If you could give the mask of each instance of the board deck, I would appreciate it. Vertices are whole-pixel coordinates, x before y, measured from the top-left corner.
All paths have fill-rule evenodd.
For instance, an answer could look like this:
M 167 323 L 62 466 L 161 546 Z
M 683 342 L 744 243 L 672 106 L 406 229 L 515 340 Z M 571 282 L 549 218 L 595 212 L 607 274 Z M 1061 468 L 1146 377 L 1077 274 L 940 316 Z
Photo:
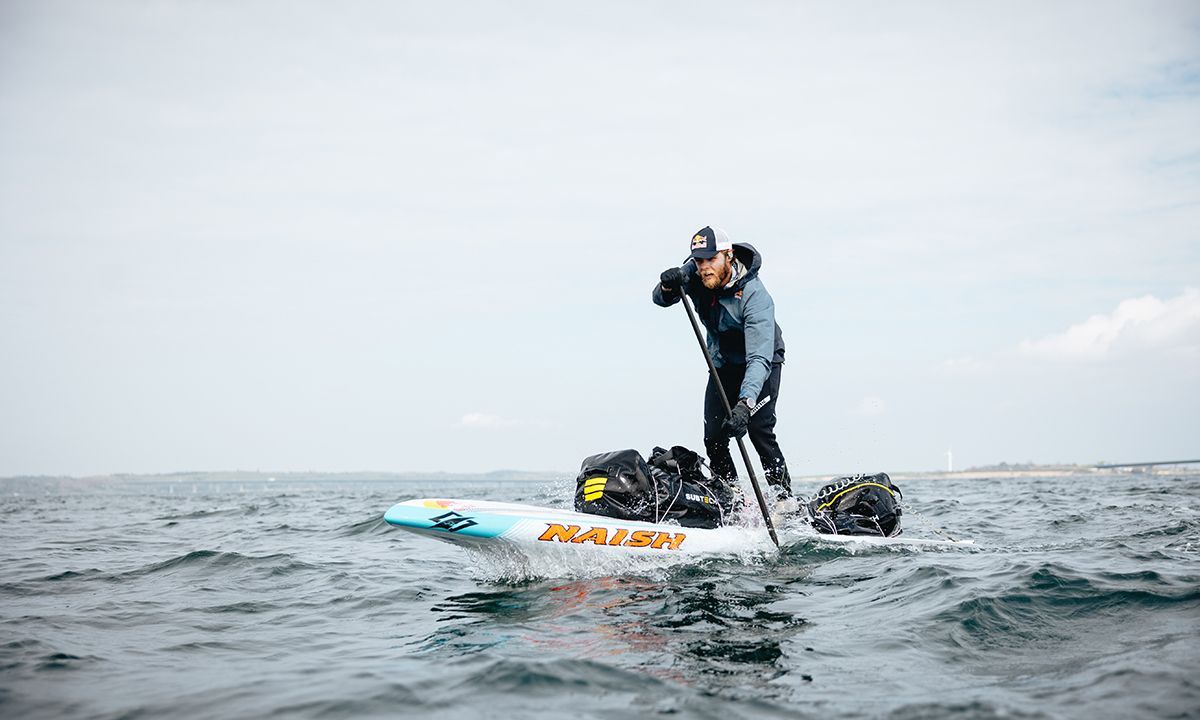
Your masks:
M 770 541 L 761 527 L 728 526 L 714 529 L 687 528 L 676 525 L 628 521 L 558 509 L 519 504 L 477 500 L 425 498 L 406 501 L 392 506 L 384 515 L 384 520 L 393 526 L 439 540 L 465 546 L 484 547 L 500 544 L 522 546 L 531 549 L 538 547 L 569 547 L 617 552 L 654 553 L 716 553 L 743 552 L 760 546 L 769 547 Z M 952 546 L 972 545 L 972 541 L 957 541 L 923 538 L 824 535 L 808 532 L 785 540 L 875 545 Z

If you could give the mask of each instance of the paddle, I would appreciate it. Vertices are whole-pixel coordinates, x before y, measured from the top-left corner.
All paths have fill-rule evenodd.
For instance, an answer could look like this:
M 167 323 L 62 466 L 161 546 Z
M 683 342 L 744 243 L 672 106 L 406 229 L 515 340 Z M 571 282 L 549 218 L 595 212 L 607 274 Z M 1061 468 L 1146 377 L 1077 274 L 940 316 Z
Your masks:
M 724 405 L 727 417 L 732 417 L 732 409 L 696 318 L 688 296 L 685 290 L 681 288 L 679 292 L 685 309 L 699 344 L 707 362 L 710 374 Z M 772 522 L 742 437 L 737 437 L 736 440 L 764 521 L 771 539 L 778 548 L 780 544 L 774 526 Z

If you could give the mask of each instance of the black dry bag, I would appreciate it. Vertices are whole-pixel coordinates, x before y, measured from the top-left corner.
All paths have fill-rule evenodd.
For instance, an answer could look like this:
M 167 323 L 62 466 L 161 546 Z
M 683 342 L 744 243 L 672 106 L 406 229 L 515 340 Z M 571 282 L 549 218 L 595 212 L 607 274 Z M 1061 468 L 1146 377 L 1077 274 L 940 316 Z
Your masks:
M 889 537 L 897 535 L 901 532 L 900 521 L 902 510 L 898 503 L 902 496 L 899 488 L 893 484 L 885 472 L 873 475 L 838 478 L 823 487 L 806 505 L 810 521 L 818 532 L 829 534 L 871 535 Z
M 622 519 L 655 522 L 654 507 L 655 495 L 651 471 L 642 456 L 636 450 L 628 449 L 589 456 L 583 460 L 577 482 L 574 505 L 576 511 L 591 514 Z
M 583 461 L 578 478 L 574 504 L 576 511 L 620 519 L 647 522 L 674 521 L 685 527 L 715 528 L 724 522 L 734 503 L 734 495 L 724 483 L 705 476 L 699 454 L 677 445 L 669 450 L 655 447 L 648 464 L 636 450 L 622 450 L 590 456 Z
M 706 476 L 703 470 L 703 461 L 697 453 L 681 446 L 674 446 L 668 450 L 658 447 L 654 448 L 649 461 L 654 479 L 658 498 L 658 507 L 660 520 L 673 520 L 686 527 L 715 528 L 725 523 L 735 504 L 736 495 L 724 481 Z

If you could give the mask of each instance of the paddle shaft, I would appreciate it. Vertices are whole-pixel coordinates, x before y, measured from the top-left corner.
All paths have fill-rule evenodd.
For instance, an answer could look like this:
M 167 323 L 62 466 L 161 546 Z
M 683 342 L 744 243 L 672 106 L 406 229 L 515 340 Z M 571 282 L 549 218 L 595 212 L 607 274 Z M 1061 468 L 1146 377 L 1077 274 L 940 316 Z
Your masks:
M 697 340 L 707 362 L 709 371 L 725 409 L 727 418 L 732 416 L 732 408 L 725 393 L 724 388 L 704 338 L 687 294 L 681 287 L 678 291 Z M 742 437 L 737 437 L 736 440 L 766 527 L 773 542 L 778 548 L 780 544 L 773 524 Z

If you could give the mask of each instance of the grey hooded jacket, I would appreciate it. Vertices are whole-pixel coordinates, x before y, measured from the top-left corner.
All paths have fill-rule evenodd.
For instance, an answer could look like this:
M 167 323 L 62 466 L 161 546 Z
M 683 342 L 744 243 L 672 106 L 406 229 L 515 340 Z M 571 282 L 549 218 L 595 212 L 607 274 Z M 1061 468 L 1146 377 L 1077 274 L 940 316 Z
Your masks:
M 743 266 L 744 272 L 731 287 L 711 291 L 704 287 L 698 276 L 695 261 L 689 258 L 682 267 L 685 277 L 684 287 L 706 329 L 706 342 L 716 367 L 746 365 L 746 371 L 738 396 L 754 402 L 758 400 L 764 383 L 771 371 L 771 363 L 783 363 L 785 349 L 782 333 L 775 321 L 773 300 L 758 277 L 762 256 L 749 244 L 733 243 L 734 256 Z M 678 293 L 665 292 L 659 283 L 653 291 L 653 301 L 659 306 L 668 307 L 680 301 Z

